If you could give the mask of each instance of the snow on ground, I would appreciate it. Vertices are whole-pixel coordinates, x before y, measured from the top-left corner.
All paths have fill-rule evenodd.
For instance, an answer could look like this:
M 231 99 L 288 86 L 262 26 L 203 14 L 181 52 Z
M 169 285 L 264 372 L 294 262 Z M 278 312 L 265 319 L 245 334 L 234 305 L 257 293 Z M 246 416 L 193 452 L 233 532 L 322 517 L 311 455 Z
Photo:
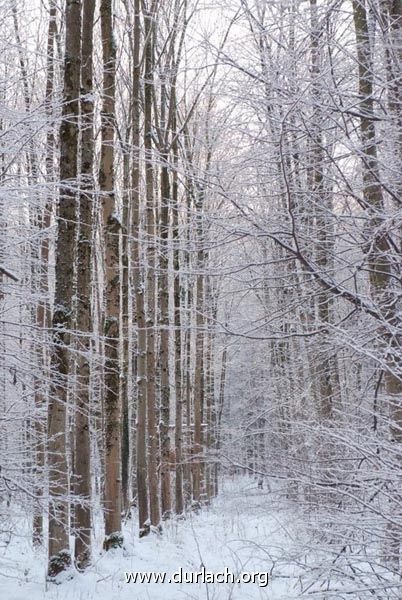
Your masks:
M 273 509 L 270 494 L 265 490 L 259 490 L 255 481 L 246 477 L 224 482 L 221 493 L 211 506 L 181 521 L 172 520 L 165 523 L 163 536 L 151 535 L 141 540 L 137 538 L 136 519 L 127 526 L 125 532 L 125 548 L 107 554 L 100 552 L 102 536 L 100 531 L 91 568 L 84 574 L 74 573 L 73 578 L 58 585 L 45 583 L 46 557 L 44 552 L 34 552 L 26 535 L 14 539 L 7 548 L 0 552 L 0 598 L 7 600 L 187 600 L 247 600 L 251 599 L 290 600 L 297 598 L 297 573 L 281 561 L 284 549 L 291 549 L 299 527 L 288 509 Z M 269 572 L 268 587 L 262 587 L 257 583 L 153 583 L 125 583 L 125 571 L 167 572 L 169 576 L 181 568 L 187 572 L 198 572 L 203 565 L 210 572 L 223 571 L 226 567 L 237 576 L 242 572 Z

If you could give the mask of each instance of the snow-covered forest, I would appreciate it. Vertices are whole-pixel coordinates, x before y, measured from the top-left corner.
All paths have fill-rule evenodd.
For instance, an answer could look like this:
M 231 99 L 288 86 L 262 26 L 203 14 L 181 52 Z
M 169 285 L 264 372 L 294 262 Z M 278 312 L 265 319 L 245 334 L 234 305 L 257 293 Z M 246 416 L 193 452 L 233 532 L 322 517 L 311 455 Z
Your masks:
M 150 600 L 345 599 L 401 599 L 402 591 L 402 2 L 398 0 L 0 0 L 0 596 L 6 600 Z M 215 572 L 231 569 L 236 581 L 127 581 L 127 573 L 197 571 Z

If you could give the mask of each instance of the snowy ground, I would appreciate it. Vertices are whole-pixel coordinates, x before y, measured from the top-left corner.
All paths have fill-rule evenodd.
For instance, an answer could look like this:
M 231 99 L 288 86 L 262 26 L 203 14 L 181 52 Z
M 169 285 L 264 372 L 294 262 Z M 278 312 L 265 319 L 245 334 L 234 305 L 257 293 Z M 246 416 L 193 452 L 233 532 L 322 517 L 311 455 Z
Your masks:
M 258 490 L 255 480 L 242 478 L 234 481 L 226 481 L 218 499 L 211 506 L 183 521 L 171 521 L 165 524 L 163 536 L 153 535 L 139 541 L 136 534 L 136 522 L 129 524 L 125 531 L 125 548 L 108 554 L 101 553 L 101 533 L 94 554 L 92 567 L 83 575 L 75 573 L 72 579 L 59 585 L 45 585 L 46 557 L 44 553 L 35 553 L 26 537 L 15 538 L 6 550 L 0 552 L 0 597 L 6 600 L 182 600 L 246 600 L 250 599 L 289 600 L 299 597 L 296 572 L 282 562 L 284 548 L 290 550 L 298 533 L 297 521 L 283 508 L 273 508 L 269 492 Z M 270 576 L 268 586 L 263 588 L 256 583 L 227 584 L 223 583 L 125 583 L 125 571 L 167 572 L 169 576 L 181 567 L 184 571 L 198 572 L 203 564 L 207 571 L 217 572 L 229 568 L 236 576 L 242 572 L 268 572 Z

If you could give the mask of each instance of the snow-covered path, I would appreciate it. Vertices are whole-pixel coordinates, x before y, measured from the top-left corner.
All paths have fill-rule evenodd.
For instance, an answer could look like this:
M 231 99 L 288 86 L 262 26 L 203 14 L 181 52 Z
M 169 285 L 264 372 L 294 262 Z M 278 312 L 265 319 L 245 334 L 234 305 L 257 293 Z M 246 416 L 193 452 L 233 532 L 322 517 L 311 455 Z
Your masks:
M 83 575 L 76 573 L 72 579 L 59 585 L 45 586 L 46 557 L 43 552 L 35 555 L 25 537 L 11 544 L 7 551 L 2 550 L 0 561 L 0 597 L 6 600 L 140 600 L 224 600 L 228 599 L 239 600 L 257 599 L 288 600 L 299 597 L 294 584 L 298 576 L 281 563 L 283 548 L 292 548 L 292 541 L 297 534 L 295 525 L 286 510 L 272 510 L 269 494 L 257 489 L 255 481 L 246 478 L 226 482 L 220 495 L 211 506 L 183 521 L 166 522 L 163 536 L 152 535 L 140 540 L 136 537 L 135 522 L 129 525 L 125 532 L 125 549 L 106 555 L 95 549 L 92 568 Z M 181 568 L 187 572 L 198 572 L 203 565 L 210 572 L 222 571 L 227 567 L 236 577 L 243 572 L 268 572 L 270 576 L 268 585 L 263 587 L 256 583 L 141 583 L 125 583 L 125 572 L 134 571 L 153 572 L 166 572 L 168 577 Z

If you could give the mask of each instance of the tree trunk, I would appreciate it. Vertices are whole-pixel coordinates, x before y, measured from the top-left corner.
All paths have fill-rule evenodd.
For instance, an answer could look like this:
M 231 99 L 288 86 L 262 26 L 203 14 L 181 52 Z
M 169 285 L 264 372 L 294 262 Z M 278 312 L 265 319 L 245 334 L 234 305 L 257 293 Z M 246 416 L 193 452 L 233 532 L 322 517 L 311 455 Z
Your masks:
M 169 370 L 169 277 L 168 269 L 169 263 L 169 249 L 168 244 L 169 226 L 170 183 L 167 162 L 169 157 L 165 153 L 162 157 L 161 184 L 161 200 L 160 233 L 162 249 L 160 263 L 160 326 L 161 331 L 160 352 L 159 360 L 161 368 L 161 408 L 160 431 L 161 457 L 161 498 L 162 518 L 167 519 L 171 514 L 172 507 L 171 502 L 170 465 L 170 438 L 169 434 L 170 414 L 170 393 Z
M 179 232 L 178 178 L 177 165 L 177 148 L 175 143 L 173 150 L 174 156 L 174 166 L 172 192 L 173 216 L 173 240 L 175 245 L 173 251 L 174 287 L 174 322 L 175 334 L 174 338 L 175 354 L 175 436 L 175 511 L 177 515 L 181 515 L 184 511 L 183 488 L 183 403 L 182 374 L 182 350 L 181 345 L 182 341 L 181 328 L 181 290 L 180 281 Z
M 140 241 L 141 229 L 140 175 L 139 153 L 140 139 L 140 45 L 140 0 L 135 0 L 134 11 L 133 80 L 132 92 L 133 146 L 134 151 L 132 173 L 132 224 L 133 246 L 132 254 L 133 270 L 133 284 L 135 291 L 137 331 L 136 357 L 137 369 L 137 421 L 136 444 L 136 467 L 139 521 L 139 536 L 142 537 L 150 532 L 149 521 L 148 490 L 147 483 L 146 405 L 147 396 L 146 365 L 146 357 L 147 347 L 144 287 L 141 264 L 141 245 Z
M 38 482 L 36 489 L 37 504 L 34 508 L 33 527 L 33 546 L 40 546 L 43 541 L 43 508 L 41 504 L 41 499 L 44 482 L 43 477 L 43 470 L 45 466 L 45 416 L 41 414 L 45 406 L 46 397 L 43 391 L 43 385 L 49 376 L 48 353 L 46 341 L 47 336 L 46 332 L 51 325 L 51 313 L 49 299 L 48 265 L 49 259 L 49 236 L 48 232 L 51 222 L 52 203 L 51 190 L 44 211 L 41 221 L 42 228 L 46 232 L 40 248 L 40 274 L 39 287 L 40 299 L 38 303 L 36 319 L 40 337 L 40 347 L 37 352 L 41 372 L 43 376 L 42 381 L 38 379 L 35 383 L 35 405 L 37 412 L 37 417 L 35 421 L 35 459 Z M 49 17 L 47 47 L 46 92 L 46 102 L 47 114 L 51 117 L 54 89 L 54 53 L 55 37 L 57 29 L 56 22 L 56 5 L 52 2 L 49 9 Z M 53 127 L 51 124 L 47 136 L 46 175 L 47 185 L 52 186 L 54 178 L 54 161 L 55 143 Z
M 78 503 L 75 510 L 75 564 L 79 570 L 83 570 L 89 565 L 91 557 L 91 462 L 90 433 L 90 359 L 92 326 L 91 313 L 91 275 L 92 259 L 91 254 L 93 230 L 92 226 L 94 185 L 93 176 L 94 143 L 93 126 L 93 113 L 94 109 L 93 94 L 93 31 L 95 0 L 83 0 L 81 67 L 81 87 L 82 91 L 81 104 L 81 187 L 79 217 L 79 232 L 77 252 L 78 267 L 77 272 L 77 329 L 79 333 L 77 339 L 77 377 L 75 427 L 75 490 L 78 497 Z
M 217 458 L 218 457 L 221 444 L 221 427 L 224 404 L 225 396 L 226 375 L 227 365 L 227 347 L 225 346 L 222 353 L 221 373 L 220 374 L 219 390 L 218 401 L 216 419 L 215 417 L 216 422 L 215 445 Z M 219 463 L 216 459 L 214 475 L 214 492 L 217 496 L 219 489 Z
M 183 394 L 185 397 L 185 429 L 183 455 L 183 491 L 185 507 L 190 507 L 193 495 L 192 474 L 192 458 L 193 442 L 192 419 L 193 413 L 192 408 L 192 362 L 191 358 L 192 352 L 192 317 L 193 291 L 192 282 L 190 278 L 191 262 L 190 252 L 185 254 L 185 270 L 188 274 L 186 284 L 186 288 L 183 288 L 183 304 L 185 308 L 186 320 L 186 332 L 184 337 L 183 350 L 183 373 L 184 377 L 183 386 Z M 187 243 L 190 243 L 190 237 L 191 201 L 188 193 L 186 212 Z
M 105 257 L 106 310 L 104 326 L 105 346 L 105 443 L 106 447 L 105 466 L 105 535 L 104 550 L 121 546 L 123 542 L 121 527 L 121 423 L 119 355 L 120 285 L 120 269 L 119 242 L 121 226 L 116 210 L 114 183 L 114 143 L 116 50 L 113 34 L 112 0 L 102 0 L 100 9 L 103 56 L 103 99 L 102 122 L 102 141 L 99 180 L 103 206 L 103 217 Z
M 196 354 L 195 359 L 194 394 L 194 445 L 193 468 L 193 499 L 195 503 L 199 503 L 201 499 L 204 470 L 204 465 L 202 456 L 203 452 L 203 442 L 202 421 L 204 398 L 204 334 L 203 330 L 204 322 L 203 314 L 204 306 L 204 276 L 202 272 L 204 265 L 204 252 L 200 247 L 197 253 L 197 271 L 196 286 L 195 309 L 195 350 Z M 202 200 L 197 200 L 197 243 L 199 247 L 203 245 L 202 226 Z M 199 192 L 202 199 L 203 194 Z
M 315 227 L 314 236 L 317 240 L 316 247 L 316 263 L 325 275 L 329 267 L 331 242 L 329 219 L 332 208 L 331 194 L 326 188 L 324 173 L 324 154 L 323 121 L 321 91 L 322 81 L 320 49 L 320 32 L 317 11 L 317 0 L 310 0 L 311 30 L 311 61 L 313 113 L 312 117 L 311 148 L 312 161 L 308 168 L 311 192 L 313 204 L 308 210 L 315 216 Z M 318 412 L 322 423 L 329 422 L 333 417 L 333 400 L 334 393 L 332 377 L 333 365 L 329 349 L 323 348 L 327 343 L 327 335 L 323 334 L 319 340 L 321 344 L 320 351 L 321 359 L 315 358 L 315 364 L 319 364 L 317 371 L 318 384 L 317 388 Z M 331 315 L 331 296 L 329 292 L 320 287 L 317 294 L 317 312 L 320 326 L 329 324 Z
M 130 513 L 130 450 L 131 446 L 130 441 L 130 416 L 128 392 L 129 371 L 130 365 L 129 354 L 130 342 L 129 338 L 130 330 L 129 307 L 129 247 L 130 195 L 128 190 L 129 186 L 130 176 L 129 153 L 125 147 L 123 151 L 123 185 L 124 189 L 123 204 L 123 223 L 126 230 L 122 238 L 122 259 L 121 290 L 122 322 L 121 327 L 122 345 L 121 350 L 122 354 L 121 359 L 121 364 L 122 376 L 120 379 L 120 391 L 122 411 L 122 463 L 121 467 L 122 473 L 122 506 L 124 515 L 128 517 Z
M 150 506 L 150 520 L 153 527 L 160 528 L 160 514 L 158 468 L 159 444 L 157 425 L 157 412 L 155 370 L 156 346 L 155 332 L 156 318 L 155 298 L 156 280 L 156 235 L 154 185 L 154 167 L 152 159 L 152 110 L 154 55 L 153 49 L 154 39 L 154 23 L 155 15 L 152 4 L 150 11 L 144 7 L 144 29 L 146 44 L 145 50 L 144 99 L 144 147 L 146 163 L 145 168 L 146 192 L 147 272 L 147 348 L 147 414 L 148 436 L 148 483 Z
M 49 491 L 50 496 L 49 517 L 48 577 L 51 581 L 60 573 L 71 566 L 69 543 L 67 491 L 68 493 L 68 479 L 66 457 L 66 422 L 67 388 L 69 369 L 70 326 L 72 318 L 72 295 L 74 280 L 74 250 L 76 231 L 75 221 L 76 213 L 76 194 L 78 126 L 80 82 L 81 3 L 74 0 L 67 0 L 65 20 L 66 42 L 65 51 L 64 74 L 63 111 L 60 132 L 60 201 L 58 219 L 58 235 L 56 245 L 56 260 L 55 305 L 52 323 L 54 349 L 51 362 L 52 372 L 52 386 L 49 405 L 48 424 L 48 445 Z

